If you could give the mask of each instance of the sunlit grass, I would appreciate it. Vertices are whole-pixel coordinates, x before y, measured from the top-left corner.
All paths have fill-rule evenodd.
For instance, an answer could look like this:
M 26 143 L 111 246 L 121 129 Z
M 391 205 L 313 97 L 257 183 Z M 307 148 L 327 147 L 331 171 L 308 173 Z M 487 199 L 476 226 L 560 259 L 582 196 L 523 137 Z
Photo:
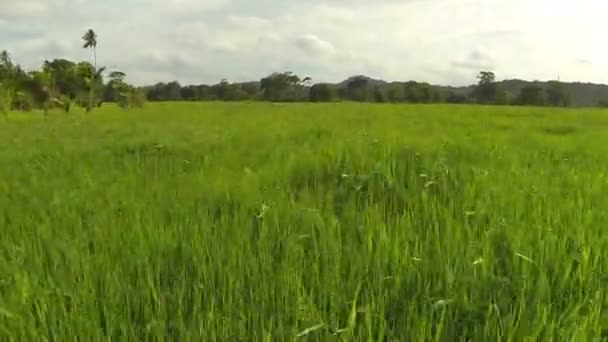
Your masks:
M 39 114 L 11 114 L 8 121 L 0 124 L 0 340 L 140 340 L 261 341 L 316 340 L 436 341 L 555 340 L 598 341 L 607 333 L 608 237 L 605 232 L 608 215 L 608 111 L 441 105 L 294 104 L 281 106 L 259 103 L 221 103 L 191 104 L 163 103 L 128 112 L 109 106 L 90 114 L 55 112 L 46 120 Z

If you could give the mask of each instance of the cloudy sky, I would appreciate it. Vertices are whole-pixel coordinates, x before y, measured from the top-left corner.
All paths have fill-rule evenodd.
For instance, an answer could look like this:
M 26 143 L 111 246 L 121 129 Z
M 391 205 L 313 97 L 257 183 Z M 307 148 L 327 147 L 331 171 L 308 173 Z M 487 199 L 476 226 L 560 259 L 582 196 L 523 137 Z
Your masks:
M 289 71 L 310 76 L 316 81 L 339 81 L 351 75 L 362 74 L 388 80 L 417 80 L 440 84 L 460 85 L 473 83 L 477 72 L 482 69 L 494 70 L 498 78 L 555 79 L 558 75 L 565 81 L 586 81 L 608 83 L 608 28 L 603 24 L 608 8 L 606 0 L 316 0 L 0 0 L 0 48 L 11 52 L 15 60 L 27 68 L 37 67 L 41 60 L 61 57 L 80 60 L 89 58 L 79 39 L 87 28 L 92 27 L 99 35 L 98 56 L 99 64 L 126 71 L 131 81 L 140 84 L 177 79 L 183 83 L 213 83 L 225 78 L 231 81 L 256 80 L 273 71 Z

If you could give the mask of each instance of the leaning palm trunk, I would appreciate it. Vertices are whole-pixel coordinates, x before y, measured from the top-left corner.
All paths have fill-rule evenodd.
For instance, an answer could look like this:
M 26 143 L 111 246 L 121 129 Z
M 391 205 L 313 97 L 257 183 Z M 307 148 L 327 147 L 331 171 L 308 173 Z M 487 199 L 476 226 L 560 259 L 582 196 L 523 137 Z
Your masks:
M 86 111 L 89 112 L 93 111 L 94 93 L 94 80 L 96 75 L 94 74 L 97 72 L 96 67 L 94 67 L 93 74 L 89 80 L 88 79 L 89 85 L 89 94 L 88 103 Z
M 93 111 L 92 110 L 94 106 L 93 104 L 94 100 L 94 91 L 93 86 L 94 88 L 94 82 L 96 75 L 94 74 L 94 78 L 91 81 L 90 91 L 89 96 L 89 111 Z M 93 52 L 93 59 L 94 73 L 98 73 L 97 67 L 96 48 L 96 41 L 92 48 Z

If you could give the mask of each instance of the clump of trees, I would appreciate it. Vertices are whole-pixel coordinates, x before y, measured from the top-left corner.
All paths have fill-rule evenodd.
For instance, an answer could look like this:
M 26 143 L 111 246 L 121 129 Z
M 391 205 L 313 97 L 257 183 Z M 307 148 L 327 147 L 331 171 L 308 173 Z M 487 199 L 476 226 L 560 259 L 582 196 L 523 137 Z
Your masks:
M 330 84 L 324 83 L 320 83 L 312 86 L 309 90 L 309 97 L 310 101 L 315 102 L 330 102 L 338 100 L 338 87 Z
M 145 93 L 141 90 L 132 86 L 125 82 L 126 74 L 120 71 L 114 71 L 109 74 L 109 80 L 104 89 L 102 99 L 108 102 L 116 102 L 120 107 L 125 108 L 142 107 L 146 100 Z
M 493 104 L 497 102 L 497 88 L 495 78 L 495 73 L 488 71 L 481 71 L 477 78 L 479 79 L 478 84 L 474 91 L 474 95 L 478 103 L 483 104 Z
M 231 83 L 225 80 L 215 85 L 194 85 L 182 86 L 177 82 L 161 83 L 143 88 L 149 101 L 229 101 L 256 100 L 276 102 L 300 102 L 304 101 L 319 102 L 346 101 L 371 102 L 384 102 L 437 103 L 446 101 L 446 94 L 427 83 L 421 83 L 413 81 L 402 83 L 396 82 L 384 84 L 375 83 L 363 76 L 354 77 L 341 84 L 319 83 L 313 85 L 310 77 L 301 77 L 291 72 L 271 73 L 257 82 Z
M 473 93 L 476 103 L 485 104 L 510 105 L 537 106 L 544 106 L 546 105 L 558 107 L 566 107 L 571 106 L 572 102 L 571 95 L 560 81 L 549 81 L 544 88 L 538 82 L 521 87 L 518 94 L 513 98 L 510 94 L 505 91 L 499 91 L 495 80 L 495 76 L 493 72 L 485 71 L 481 71 L 478 77 L 479 81 L 474 89 Z
M 29 111 L 35 109 L 41 109 L 47 116 L 50 109 L 58 108 L 68 113 L 74 104 L 83 107 L 88 113 L 105 102 L 115 102 L 124 108 L 141 107 L 147 99 L 144 91 L 125 82 L 126 74 L 119 71 L 113 71 L 109 73 L 109 81 L 105 84 L 106 67 L 97 67 L 96 49 L 98 44 L 96 32 L 89 30 L 83 36 L 83 48 L 90 49 L 92 54 L 92 62 L 85 61 L 77 62 L 64 59 L 45 60 L 39 69 L 26 71 L 12 61 L 10 54 L 6 51 L 0 52 L 0 112 L 6 119 L 10 110 Z
M 273 73 L 256 82 L 232 83 L 224 80 L 214 85 L 194 85 L 182 86 L 177 82 L 161 83 L 143 88 L 148 101 L 239 101 L 248 100 L 252 101 L 293 102 L 300 101 L 321 102 L 344 101 L 368 102 L 409 103 L 438 103 L 540 106 L 544 105 L 568 107 L 572 105 L 572 97 L 562 82 L 550 81 L 544 88 L 534 84 L 520 87 L 517 92 L 501 89 L 493 72 L 483 70 L 478 76 L 478 83 L 467 92 L 450 90 L 454 88 L 434 86 L 424 82 L 409 81 L 405 82 L 386 82 L 373 80 L 364 76 L 354 76 L 339 84 L 321 83 L 313 84 L 309 77 L 301 77 L 291 72 Z
M 291 72 L 286 72 L 282 73 L 274 73 L 266 77 L 261 79 L 260 84 L 262 99 L 275 102 L 285 102 L 304 101 L 308 100 L 309 95 L 308 86 L 311 81 L 310 77 L 301 78 Z

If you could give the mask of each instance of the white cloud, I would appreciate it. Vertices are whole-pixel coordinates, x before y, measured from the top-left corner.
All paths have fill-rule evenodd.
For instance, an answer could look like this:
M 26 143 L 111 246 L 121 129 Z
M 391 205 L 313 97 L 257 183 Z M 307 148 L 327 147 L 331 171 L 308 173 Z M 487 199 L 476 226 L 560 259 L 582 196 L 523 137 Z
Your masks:
M 49 12 L 58 2 L 54 0 L 6 0 L 1 4 L 2 8 L 0 11 L 0 18 L 26 18 L 44 15 L 49 13 Z
M 453 61 L 451 65 L 456 68 L 461 68 L 470 69 L 474 71 L 485 70 L 491 70 L 495 68 L 494 60 L 489 53 L 479 48 L 477 48 L 470 52 L 466 59 Z
M 224 7 L 231 2 L 228 0 L 144 0 L 142 5 L 148 5 L 146 7 L 153 10 L 153 12 L 159 11 L 166 15 L 195 15 L 199 13 Z
M 326 41 L 321 39 L 315 35 L 311 34 L 306 34 L 296 38 L 295 42 L 296 46 L 300 48 L 304 53 L 314 57 L 323 57 L 334 54 L 336 49 L 332 44 Z
M 210 44 L 210 47 L 214 50 L 218 52 L 223 52 L 227 53 L 236 52 L 238 51 L 238 47 L 234 44 L 228 41 L 217 41 Z
M 237 29 L 260 29 L 265 30 L 270 28 L 274 25 L 271 20 L 255 16 L 239 16 L 229 15 L 226 20 L 228 28 Z

